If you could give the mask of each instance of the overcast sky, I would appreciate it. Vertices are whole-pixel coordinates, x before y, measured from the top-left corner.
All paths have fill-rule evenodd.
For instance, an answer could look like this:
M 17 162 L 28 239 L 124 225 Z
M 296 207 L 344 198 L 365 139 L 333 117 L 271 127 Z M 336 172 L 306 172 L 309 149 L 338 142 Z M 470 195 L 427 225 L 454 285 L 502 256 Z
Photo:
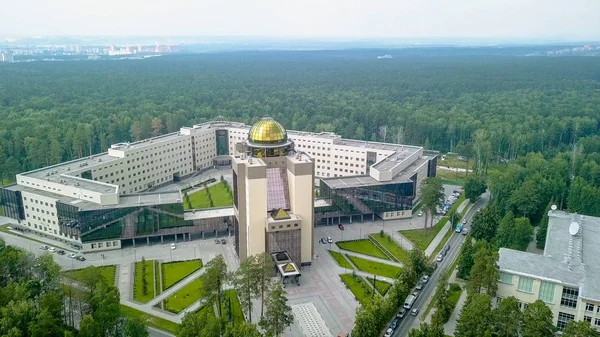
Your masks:
M 219 35 L 323 38 L 328 37 L 353 37 L 358 38 L 381 37 L 460 37 L 513 38 L 588 39 L 600 40 L 600 0 L 312 0 L 167 0 L 4 0 L 0 6 L 0 34 L 6 36 L 55 35 L 165 35 L 210 36 Z

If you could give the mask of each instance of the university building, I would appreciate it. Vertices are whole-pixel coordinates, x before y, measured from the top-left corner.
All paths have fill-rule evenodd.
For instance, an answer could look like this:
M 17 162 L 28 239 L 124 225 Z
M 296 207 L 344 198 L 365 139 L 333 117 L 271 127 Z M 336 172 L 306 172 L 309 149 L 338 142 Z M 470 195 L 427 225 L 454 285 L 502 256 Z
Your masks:
M 503 248 L 499 250 L 499 277 L 496 304 L 506 297 L 513 296 L 517 298 L 522 309 L 539 299 L 546 303 L 553 313 L 554 322 L 561 332 L 571 320 L 587 321 L 600 332 L 600 267 L 598 263 L 600 259 L 600 218 L 592 217 L 552 210 L 549 214 L 549 220 L 545 248 L 542 255 Z
M 241 259 L 262 251 L 277 252 L 285 247 L 290 260 L 304 264 L 310 263 L 312 252 L 312 228 L 316 225 L 351 221 L 374 220 L 376 216 L 385 219 L 412 217 L 412 209 L 418 201 L 418 185 L 426 177 L 435 175 L 436 157 L 425 154 L 421 147 L 345 139 L 336 134 L 289 131 L 272 119 L 266 117 L 252 126 L 219 120 L 182 128 L 177 132 L 136 142 L 113 144 L 107 152 L 19 174 L 15 184 L 1 189 L 4 214 L 18 220 L 17 228 L 78 246 L 85 252 L 115 249 L 130 245 L 159 243 L 165 240 L 191 240 L 215 232 L 228 232 L 235 236 L 236 248 Z M 230 207 L 184 211 L 182 191 L 154 192 L 157 188 L 177 182 L 215 167 L 232 168 L 234 205 Z M 320 196 L 315 200 L 315 188 Z

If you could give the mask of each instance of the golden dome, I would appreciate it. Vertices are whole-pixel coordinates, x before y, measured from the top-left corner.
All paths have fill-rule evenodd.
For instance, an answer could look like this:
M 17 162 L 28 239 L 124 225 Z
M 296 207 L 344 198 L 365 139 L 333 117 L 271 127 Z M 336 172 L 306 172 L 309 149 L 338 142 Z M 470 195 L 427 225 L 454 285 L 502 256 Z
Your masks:
M 248 141 L 252 143 L 259 144 L 283 144 L 287 142 L 287 133 L 284 127 L 280 123 L 269 117 L 265 117 L 260 120 L 253 125 L 250 130 L 248 136 Z

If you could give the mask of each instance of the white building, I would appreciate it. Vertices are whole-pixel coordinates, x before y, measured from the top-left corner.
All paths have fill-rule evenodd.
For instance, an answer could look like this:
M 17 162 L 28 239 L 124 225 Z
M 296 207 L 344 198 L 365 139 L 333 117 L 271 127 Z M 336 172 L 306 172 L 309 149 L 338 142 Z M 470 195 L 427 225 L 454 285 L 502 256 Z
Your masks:
M 2 189 L 4 215 L 18 219 L 21 229 L 80 246 L 87 251 L 119 248 L 125 239 L 135 244 L 138 239 L 150 243 L 154 238 L 170 235 L 186 240 L 210 230 L 206 225 L 207 219 L 183 212 L 181 192 L 157 193 L 150 192 L 153 188 L 171 183 L 196 173 L 216 166 L 231 165 L 233 157 L 243 154 L 241 144 L 247 140 L 250 126 L 241 123 L 216 121 L 182 128 L 181 131 L 136 142 L 113 144 L 107 152 L 23 173 L 16 175 L 16 184 Z M 418 186 L 423 178 L 435 174 L 436 157 L 425 156 L 421 147 L 343 139 L 334 133 L 316 133 L 288 131 L 288 137 L 295 145 L 296 150 L 309 156 L 314 164 L 315 176 L 331 186 L 330 190 L 337 190 L 339 186 L 358 188 L 379 188 L 391 184 L 404 186 L 403 191 L 411 195 L 403 196 L 402 204 L 391 202 L 384 212 L 370 212 L 383 218 L 408 217 L 417 199 Z M 133 214 L 154 213 L 155 223 L 138 223 Z M 228 222 L 224 217 L 233 217 L 233 208 L 212 222 L 220 224 Z M 390 192 L 378 192 L 383 201 L 390 198 Z M 355 205 L 359 194 L 348 198 Z M 165 221 L 171 222 L 170 228 L 162 228 Z M 172 207 L 168 213 L 157 208 Z M 353 181 L 336 181 L 341 178 L 355 179 Z M 338 212 L 331 216 L 344 216 Z
M 600 218 L 567 213 L 555 210 L 549 212 L 549 221 L 545 247 L 543 255 L 501 248 L 499 252 L 499 277 L 496 304 L 502 299 L 511 296 L 517 297 L 523 308 L 539 299 L 545 302 L 554 314 L 554 323 L 562 331 L 570 320 L 584 320 L 600 331 L 600 265 L 597 264 L 600 259 Z

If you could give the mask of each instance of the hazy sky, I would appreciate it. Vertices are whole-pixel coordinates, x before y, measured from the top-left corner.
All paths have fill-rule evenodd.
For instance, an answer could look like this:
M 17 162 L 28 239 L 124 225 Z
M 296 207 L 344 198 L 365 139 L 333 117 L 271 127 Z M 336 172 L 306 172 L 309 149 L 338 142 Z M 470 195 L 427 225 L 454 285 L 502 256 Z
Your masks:
M 175 35 L 208 36 L 219 35 L 297 37 L 462 37 L 519 38 L 600 39 L 600 0 L 294 0 L 195 0 L 12 0 L 5 0 L 0 7 L 0 34 L 7 36 L 50 35 Z

